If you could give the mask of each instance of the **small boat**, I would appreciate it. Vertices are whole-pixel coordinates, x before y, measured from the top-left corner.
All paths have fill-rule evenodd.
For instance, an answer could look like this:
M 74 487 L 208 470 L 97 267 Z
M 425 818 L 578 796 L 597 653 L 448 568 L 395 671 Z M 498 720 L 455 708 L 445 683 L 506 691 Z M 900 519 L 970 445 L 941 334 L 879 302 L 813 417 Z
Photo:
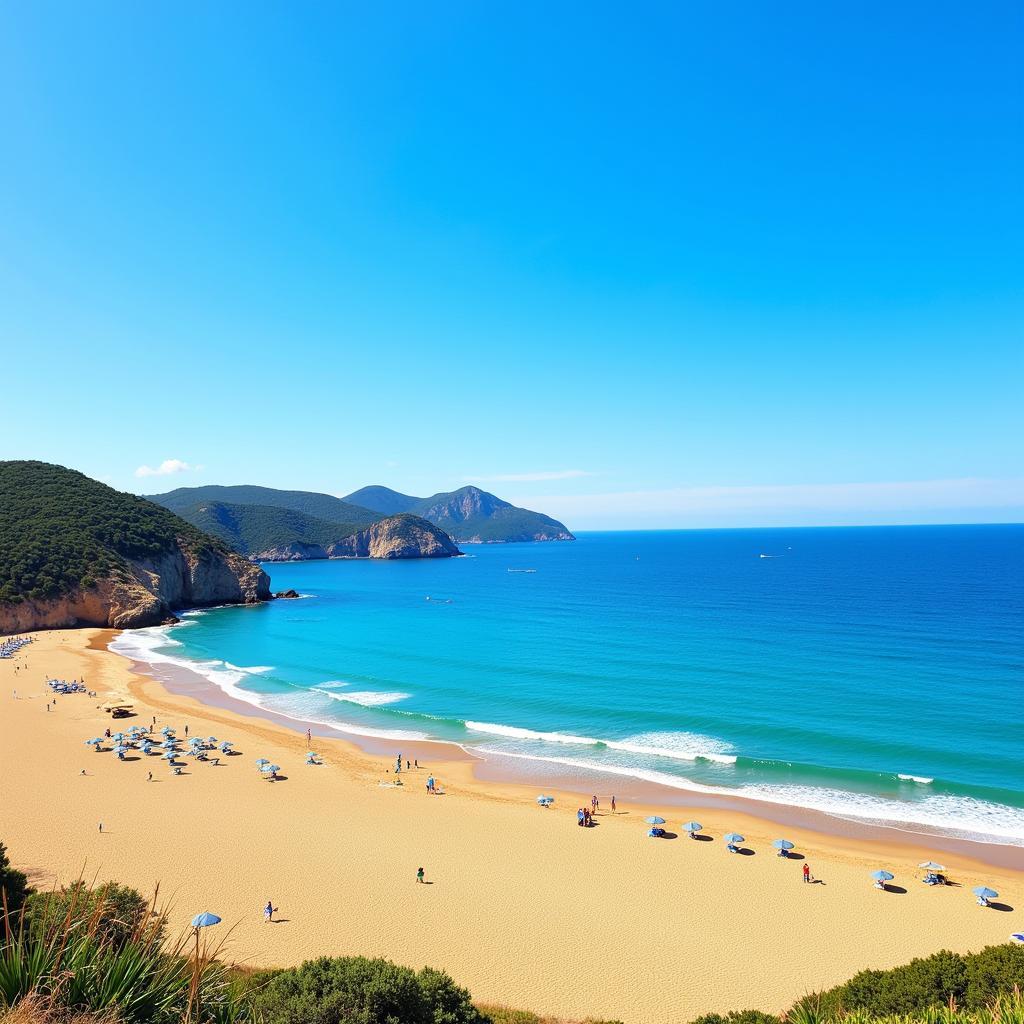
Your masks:
M 508 568 L 506 572 L 513 573 L 535 573 L 537 570 L 533 568 Z
M 778 556 L 770 554 L 765 554 L 763 553 L 759 555 L 759 558 L 764 559 L 768 559 L 778 557 Z

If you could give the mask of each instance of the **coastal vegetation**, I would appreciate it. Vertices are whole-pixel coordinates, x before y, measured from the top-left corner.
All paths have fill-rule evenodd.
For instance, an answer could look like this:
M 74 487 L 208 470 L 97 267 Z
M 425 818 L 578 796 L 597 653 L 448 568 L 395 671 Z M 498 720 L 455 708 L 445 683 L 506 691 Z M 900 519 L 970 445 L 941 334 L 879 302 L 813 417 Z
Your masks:
M 0 461 L 0 603 L 52 599 L 80 587 L 91 588 L 99 579 L 127 571 L 129 560 L 154 560 L 184 543 L 196 556 L 226 550 L 223 542 L 209 536 L 162 507 L 143 498 L 117 491 L 72 469 L 36 461 Z
M 164 914 L 135 890 L 109 882 L 92 890 L 80 881 L 64 889 L 26 894 L 25 876 L 12 868 L 0 843 L 0 1024 L 230 1024 L 569 1024 L 526 1011 L 474 1004 L 469 993 L 442 971 L 428 967 L 416 971 L 385 960 L 360 957 L 318 958 L 289 969 L 253 971 L 228 964 L 223 944 L 194 943 L 193 932 L 168 940 Z M 889 970 L 865 970 L 838 987 L 803 998 L 780 1017 L 756 1010 L 704 1015 L 693 1024 L 1024 1024 L 1024 946 L 999 945 L 972 954 L 938 953 Z
M 263 572 L 234 553 L 223 540 L 210 536 L 163 507 L 137 496 L 117 491 L 72 469 L 35 461 L 0 461 L 0 633 L 51 627 L 86 625 L 125 627 L 157 624 L 167 619 L 175 607 L 259 601 L 269 597 L 269 580 Z
M 268 505 L 249 505 L 218 502 L 201 502 L 182 509 L 179 514 L 201 529 L 221 539 L 236 550 L 251 557 L 268 550 L 293 545 L 316 545 L 325 548 L 331 544 L 362 529 L 377 518 L 359 522 L 336 522 L 318 518 L 301 511 Z

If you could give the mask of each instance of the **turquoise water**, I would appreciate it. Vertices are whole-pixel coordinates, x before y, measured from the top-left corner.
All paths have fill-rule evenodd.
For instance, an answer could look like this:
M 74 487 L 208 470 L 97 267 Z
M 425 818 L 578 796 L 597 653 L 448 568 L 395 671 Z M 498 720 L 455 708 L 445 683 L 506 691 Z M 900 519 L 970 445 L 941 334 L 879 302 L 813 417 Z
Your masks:
M 188 613 L 182 625 L 123 634 L 119 649 L 142 660 L 186 663 L 233 696 L 295 718 L 358 733 L 406 738 L 441 738 L 528 765 L 541 761 L 657 781 L 682 789 L 731 793 L 868 820 L 1024 846 L 1024 526 L 585 533 L 574 543 L 467 546 L 468 558 L 401 562 L 329 561 L 268 565 L 275 589 L 294 588 L 309 597 L 247 609 L 227 608 Z

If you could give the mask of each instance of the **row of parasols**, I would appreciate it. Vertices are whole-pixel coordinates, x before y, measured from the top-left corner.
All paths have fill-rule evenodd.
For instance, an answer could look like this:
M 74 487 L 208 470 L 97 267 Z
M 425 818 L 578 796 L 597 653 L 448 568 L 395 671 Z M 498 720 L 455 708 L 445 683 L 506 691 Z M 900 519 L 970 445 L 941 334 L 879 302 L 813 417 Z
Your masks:
M 918 865 L 927 872 L 922 880 L 928 884 L 942 884 L 945 867 L 932 861 L 925 861 Z M 998 898 L 999 893 L 988 886 L 977 886 L 972 891 L 977 900 L 979 906 L 988 907 L 991 900 Z M 879 869 L 870 874 L 877 888 L 885 889 L 887 883 L 895 879 L 895 875 L 887 870 Z M 645 817 L 644 822 L 651 827 L 648 835 L 655 836 L 664 834 L 661 826 L 666 825 L 666 819 L 655 815 Z M 738 852 L 740 843 L 745 842 L 745 836 L 732 831 L 723 836 L 728 851 Z M 773 841 L 772 846 L 779 851 L 779 856 L 785 857 L 795 848 L 795 844 L 787 839 L 781 838 Z M 703 830 L 703 825 L 696 821 L 690 821 L 682 825 L 682 829 L 692 837 Z M 554 802 L 554 797 L 543 794 L 537 797 L 537 803 L 545 807 L 550 807 Z M 1024 941 L 1023 937 L 1016 941 Z

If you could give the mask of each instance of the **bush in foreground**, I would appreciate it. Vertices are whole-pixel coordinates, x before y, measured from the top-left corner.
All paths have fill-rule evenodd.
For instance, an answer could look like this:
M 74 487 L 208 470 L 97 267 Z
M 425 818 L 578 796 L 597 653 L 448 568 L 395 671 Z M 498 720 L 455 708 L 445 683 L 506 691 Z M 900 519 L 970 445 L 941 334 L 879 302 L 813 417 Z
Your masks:
M 275 973 L 256 993 L 255 1006 L 267 1024 L 487 1024 L 487 1018 L 474 1007 L 467 991 L 457 986 L 448 975 L 430 968 L 417 972 L 382 959 L 324 957 L 303 963 L 299 968 Z
M 62 927 L 69 922 L 89 922 L 93 931 L 99 939 L 119 949 L 135 937 L 151 939 L 156 943 L 162 942 L 165 934 L 165 920 L 155 910 L 154 905 L 133 888 L 109 882 L 90 890 L 83 881 L 77 881 L 70 886 L 45 892 L 39 891 L 30 894 L 25 903 L 25 915 L 30 927 L 39 933 Z
M 5 844 L 0 841 L 0 911 L 5 906 L 9 914 L 13 917 L 18 914 L 29 891 L 26 874 L 11 867 Z

